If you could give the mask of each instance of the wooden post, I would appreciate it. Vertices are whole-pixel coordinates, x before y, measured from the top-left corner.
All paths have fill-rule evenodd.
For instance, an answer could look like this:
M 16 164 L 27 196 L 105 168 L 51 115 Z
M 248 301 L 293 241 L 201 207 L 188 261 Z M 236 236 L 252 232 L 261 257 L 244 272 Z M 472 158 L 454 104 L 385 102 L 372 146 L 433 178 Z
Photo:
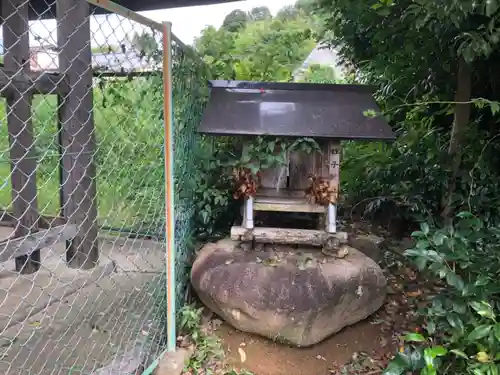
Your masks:
M 93 102 L 90 33 L 90 13 L 89 2 L 82 0 L 57 0 L 57 36 L 59 51 L 59 71 L 65 74 L 71 91 L 64 98 L 60 98 L 59 119 L 61 125 L 62 173 L 62 198 L 64 215 L 69 223 L 77 226 L 77 233 L 74 239 L 67 242 L 66 257 L 69 267 L 88 269 L 93 268 L 98 262 L 99 255 L 97 238 L 98 232 L 97 214 L 96 171 L 94 161 L 95 147 L 94 121 L 92 112 Z
M 36 169 L 37 163 L 34 146 L 34 134 L 31 119 L 31 105 L 32 95 L 29 91 L 19 90 L 13 90 L 7 97 L 7 123 L 9 136 L 11 165 L 12 203 L 17 224 L 15 232 L 16 237 L 23 236 L 37 231 L 38 214 L 37 203 Z M 29 41 L 28 2 L 23 0 L 2 1 L 3 30 L 4 48 L 5 52 L 4 59 L 5 68 L 15 72 L 29 72 Z M 40 267 L 40 251 L 38 250 L 30 254 L 16 257 L 15 262 L 16 271 L 26 274 L 36 272 Z

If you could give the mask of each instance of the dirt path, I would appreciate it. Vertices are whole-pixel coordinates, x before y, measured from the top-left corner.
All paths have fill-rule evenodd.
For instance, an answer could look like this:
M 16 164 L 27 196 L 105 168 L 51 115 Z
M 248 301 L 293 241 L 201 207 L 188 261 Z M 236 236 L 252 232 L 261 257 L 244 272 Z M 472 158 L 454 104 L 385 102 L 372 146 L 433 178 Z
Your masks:
M 380 348 L 381 329 L 380 325 L 371 324 L 369 320 L 366 320 L 343 330 L 337 334 L 317 345 L 307 348 L 296 348 L 279 344 L 263 338 L 238 331 L 223 323 L 215 332 L 222 340 L 227 356 L 226 360 L 229 366 L 239 370 L 244 369 L 251 371 L 256 375 L 326 375 L 337 373 L 332 369 L 349 361 L 355 352 L 371 352 Z M 242 363 L 238 348 L 242 348 L 246 356 L 246 361 Z

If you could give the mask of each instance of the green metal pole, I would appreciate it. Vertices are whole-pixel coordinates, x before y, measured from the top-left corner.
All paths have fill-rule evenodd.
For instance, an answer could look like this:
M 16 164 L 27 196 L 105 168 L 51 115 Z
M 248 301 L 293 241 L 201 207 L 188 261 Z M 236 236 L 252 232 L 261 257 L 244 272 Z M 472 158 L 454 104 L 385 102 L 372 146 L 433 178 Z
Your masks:
M 171 23 L 163 22 L 163 74 L 164 96 L 164 134 L 165 132 L 164 147 L 165 187 L 166 243 L 167 305 L 167 351 L 174 352 L 176 348 L 176 324 L 175 319 L 176 313 L 175 298 L 176 294 L 175 285 L 175 229 L 174 206 L 174 166 L 173 159 L 174 155 L 173 150 L 173 108 L 172 85 L 172 42 Z

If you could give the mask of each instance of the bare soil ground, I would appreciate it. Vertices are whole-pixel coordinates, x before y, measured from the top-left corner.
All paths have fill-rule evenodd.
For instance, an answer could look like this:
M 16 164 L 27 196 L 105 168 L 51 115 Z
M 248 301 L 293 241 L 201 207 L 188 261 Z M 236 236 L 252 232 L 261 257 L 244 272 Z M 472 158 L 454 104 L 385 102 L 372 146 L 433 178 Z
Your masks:
M 307 348 L 297 348 L 280 344 L 261 337 L 240 332 L 225 324 L 221 325 L 216 333 L 222 340 L 227 356 L 227 366 L 240 370 L 245 369 L 252 372 L 256 375 L 322 375 L 335 374 L 336 368 L 352 359 L 353 353 L 366 352 L 372 352 L 380 348 L 380 342 L 382 335 L 381 326 L 366 320 L 343 330 L 330 338 L 314 346 Z M 244 351 L 246 358 L 245 363 L 241 362 L 240 347 Z

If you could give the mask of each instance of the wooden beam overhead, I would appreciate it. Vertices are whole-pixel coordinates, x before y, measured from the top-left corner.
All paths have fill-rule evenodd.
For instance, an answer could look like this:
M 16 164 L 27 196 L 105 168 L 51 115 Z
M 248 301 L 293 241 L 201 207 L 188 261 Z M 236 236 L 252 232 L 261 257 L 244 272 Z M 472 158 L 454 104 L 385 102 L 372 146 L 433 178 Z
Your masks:
M 10 96 L 17 94 L 60 94 L 64 95 L 69 92 L 69 86 L 64 75 L 58 73 L 40 72 L 30 72 L 10 70 L 5 68 L 0 68 L 0 92 L 3 97 Z

